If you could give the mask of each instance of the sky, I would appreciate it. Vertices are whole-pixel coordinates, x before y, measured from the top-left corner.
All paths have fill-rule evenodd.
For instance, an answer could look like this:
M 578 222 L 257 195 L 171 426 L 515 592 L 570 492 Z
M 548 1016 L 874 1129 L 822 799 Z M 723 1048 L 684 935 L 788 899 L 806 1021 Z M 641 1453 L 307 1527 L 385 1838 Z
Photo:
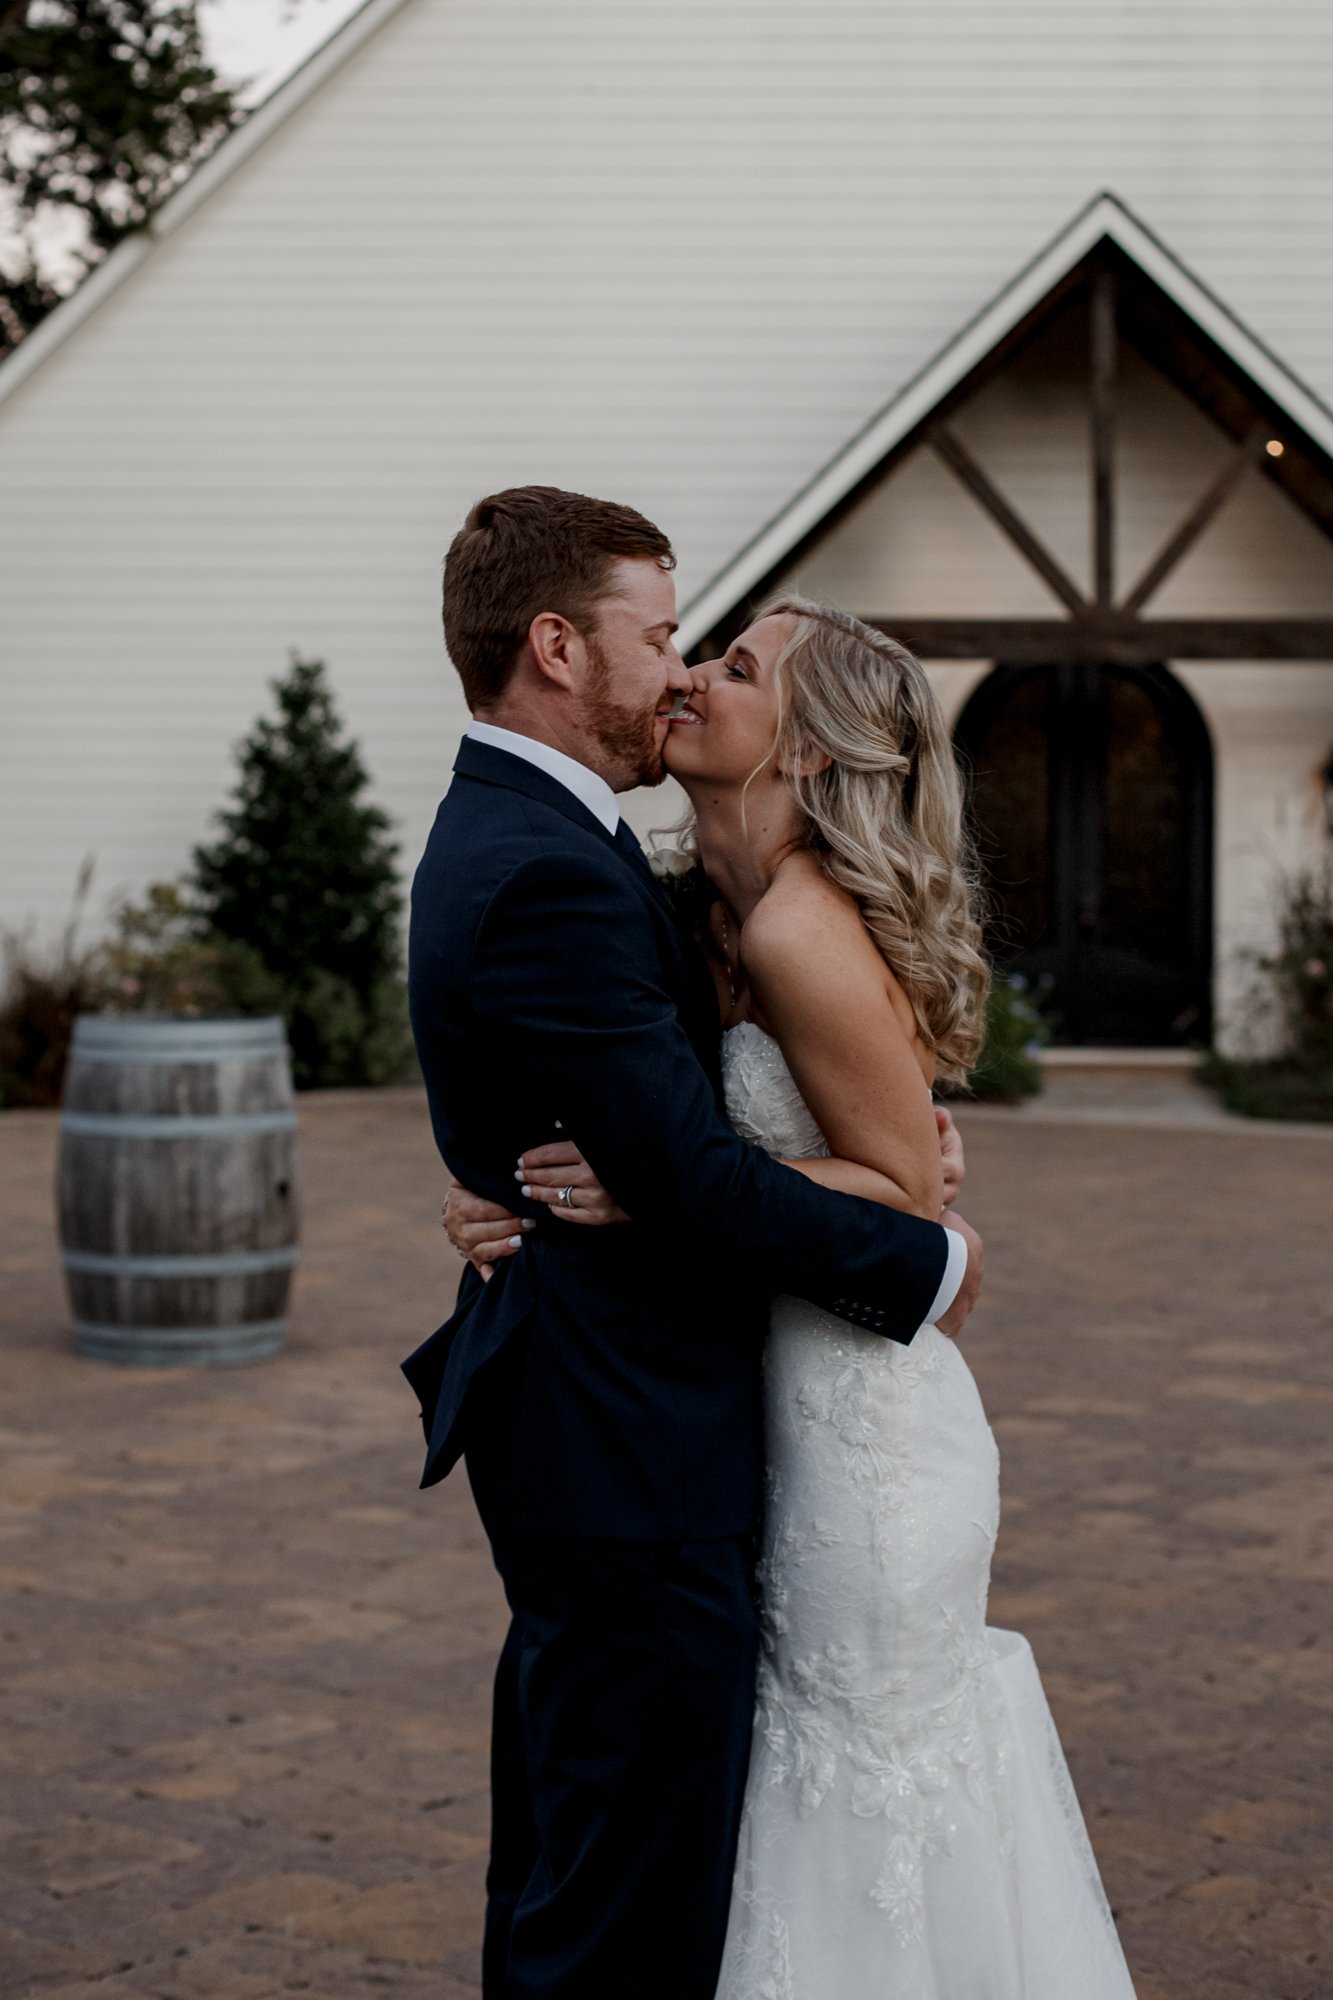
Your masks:
M 360 0 L 202 0 L 200 19 L 209 56 L 225 81 L 236 85 L 247 79 L 242 101 L 252 104 L 265 96 L 297 65 L 336 30 L 355 8 Z

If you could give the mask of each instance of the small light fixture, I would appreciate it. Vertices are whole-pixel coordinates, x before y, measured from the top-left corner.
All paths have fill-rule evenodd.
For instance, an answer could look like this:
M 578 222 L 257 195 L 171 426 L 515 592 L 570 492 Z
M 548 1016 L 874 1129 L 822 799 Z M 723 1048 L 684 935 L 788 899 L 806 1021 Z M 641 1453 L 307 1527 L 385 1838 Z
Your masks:
M 1267 441 L 1266 448 L 1267 454 L 1275 459 L 1283 456 L 1285 447 L 1281 439 L 1271 438 Z

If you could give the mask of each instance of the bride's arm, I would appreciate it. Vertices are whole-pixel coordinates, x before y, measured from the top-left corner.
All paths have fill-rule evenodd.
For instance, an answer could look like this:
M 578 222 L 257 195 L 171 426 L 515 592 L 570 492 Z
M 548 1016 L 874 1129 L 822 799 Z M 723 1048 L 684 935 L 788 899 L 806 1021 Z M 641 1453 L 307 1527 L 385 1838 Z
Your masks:
M 782 1163 L 824 1186 L 839 1192 L 851 1194 L 930 1219 L 939 1220 L 944 1202 L 932 1214 L 914 1198 L 910 1190 L 900 1185 L 889 1176 L 845 1158 L 832 1156 L 810 1159 L 784 1157 Z
M 830 1189 L 936 1220 L 944 1207 L 945 1179 L 937 1115 L 913 1041 L 911 1011 L 848 897 L 820 877 L 770 891 L 748 921 L 742 936 L 742 957 L 755 997 L 834 1156 L 822 1159 L 788 1159 L 785 1164 Z M 597 1224 L 623 1219 L 572 1145 L 525 1153 L 526 1197 L 551 1207 L 559 1219 Z M 514 1253 L 521 1242 L 519 1219 L 456 1186 L 444 1221 L 458 1253 L 488 1266 Z M 558 1188 L 571 1182 L 588 1192 L 578 1194 L 579 1215 L 556 1206 Z
M 795 880 L 780 881 L 754 910 L 742 934 L 743 963 L 764 1022 L 779 1043 L 801 1095 L 831 1148 L 832 1159 L 786 1162 L 822 1184 L 930 1219 L 938 1218 L 945 1202 L 940 1140 L 928 1081 L 914 1036 L 910 1006 L 873 943 L 851 898 L 812 871 L 801 870 Z

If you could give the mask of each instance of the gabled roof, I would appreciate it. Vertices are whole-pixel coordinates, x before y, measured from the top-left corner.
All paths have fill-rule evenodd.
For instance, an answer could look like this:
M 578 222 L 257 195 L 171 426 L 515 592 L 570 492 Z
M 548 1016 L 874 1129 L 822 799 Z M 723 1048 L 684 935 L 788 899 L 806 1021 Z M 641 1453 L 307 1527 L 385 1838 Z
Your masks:
M 152 253 L 157 243 L 170 235 L 398 12 L 408 0 L 365 0 L 361 6 L 193 169 L 185 183 L 159 207 L 144 227 L 128 237 L 0 363 L 0 402 L 13 393 L 84 320 Z
M 1156 328 L 1186 318 L 1203 360 L 1175 371 L 1183 387 L 1221 424 L 1239 435 L 1239 405 L 1264 411 L 1299 448 L 1264 467 L 1325 530 L 1333 535 L 1333 412 L 1255 335 L 1112 193 L 1100 193 L 876 415 L 684 608 L 678 642 L 685 651 L 708 637 L 892 466 L 944 409 L 959 401 L 1039 323 L 1093 260 L 1116 260 L 1139 283 L 1141 325 L 1156 346 Z

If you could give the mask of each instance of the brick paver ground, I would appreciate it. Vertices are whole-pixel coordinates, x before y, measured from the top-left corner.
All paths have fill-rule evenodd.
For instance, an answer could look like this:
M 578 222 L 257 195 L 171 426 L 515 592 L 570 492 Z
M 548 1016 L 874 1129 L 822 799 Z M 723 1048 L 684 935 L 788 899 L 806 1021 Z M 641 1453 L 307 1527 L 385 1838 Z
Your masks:
M 299 1991 L 323 2000 L 460 2000 L 477 1992 L 489 1672 L 503 1622 L 497 1591 L 463 1485 L 417 1493 L 418 1431 L 396 1360 L 443 1315 L 455 1272 L 435 1223 L 440 1178 L 414 1096 L 308 1098 L 303 1105 L 306 1247 L 289 1350 L 279 1360 L 238 1372 L 122 1371 L 78 1360 L 69 1349 L 50 1218 L 55 1121 L 32 1113 L 0 1118 L 0 2000 L 259 2000 Z M 1329 1807 L 1333 1553 L 1333 1281 L 1328 1247 L 1333 1144 L 1245 1134 L 1046 1125 L 979 1117 L 966 1124 L 973 1170 L 966 1207 L 989 1238 L 989 1299 L 966 1341 L 1005 1454 L 1005 1514 L 992 1611 L 1033 1638 L 1144 2000 L 1328 2000 L 1333 1993 L 1333 1852 Z

